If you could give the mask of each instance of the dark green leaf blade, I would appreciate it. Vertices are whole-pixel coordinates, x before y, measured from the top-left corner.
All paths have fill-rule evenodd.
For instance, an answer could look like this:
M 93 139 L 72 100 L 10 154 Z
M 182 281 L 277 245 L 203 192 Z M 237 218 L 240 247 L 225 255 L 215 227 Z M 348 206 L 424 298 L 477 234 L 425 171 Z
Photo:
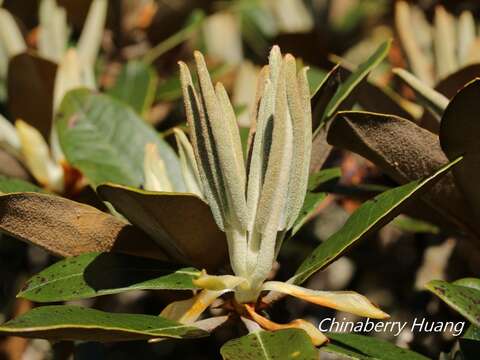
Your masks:
M 144 149 L 147 142 L 156 144 L 165 164 L 171 182 L 178 191 L 184 191 L 185 187 L 181 173 L 179 159 L 169 145 L 129 107 L 106 95 L 98 94 L 88 90 L 82 89 L 68 92 L 60 107 L 56 121 L 61 146 L 69 163 L 82 172 L 93 186 L 106 182 L 113 182 L 138 187 L 144 183 L 143 171 Z
M 432 186 L 457 163 L 462 159 L 458 159 L 446 165 L 432 175 L 424 179 L 411 182 L 407 184 L 387 191 L 366 202 L 356 211 L 352 215 L 341 229 L 330 237 L 314 250 L 312 254 L 302 263 L 294 276 L 290 280 L 297 284 L 301 283 L 314 273 L 328 265 L 342 254 L 355 243 L 371 234 L 389 222 L 402 212 L 405 207 L 411 202 L 420 196 L 426 190 Z
M 140 61 L 129 61 L 122 69 L 118 77 L 114 86 L 107 91 L 109 95 L 130 105 L 138 114 L 143 115 L 146 113 L 151 106 L 155 98 L 158 81 L 155 71 L 150 65 Z
M 474 288 L 451 284 L 447 282 L 439 280 L 430 281 L 426 286 L 426 288 L 440 298 L 448 305 L 466 318 L 476 326 L 480 326 L 480 291 Z
M 388 53 L 391 45 L 391 39 L 381 44 L 376 51 L 349 76 L 346 81 L 341 84 L 326 108 L 322 117 L 322 121 L 329 118 L 334 115 L 341 105 L 348 97 L 349 95 L 358 85 L 363 80 L 368 76 L 372 69 L 382 62 Z
M 365 336 L 354 334 L 328 333 L 328 337 L 332 340 L 332 346 L 328 345 L 324 348 L 328 351 L 329 347 L 332 352 L 343 354 L 343 349 L 347 350 L 345 355 L 350 355 L 350 358 L 359 360 L 370 359 L 395 360 L 427 360 L 428 358 L 415 352 L 406 349 L 400 348 L 384 340 L 374 338 L 369 336 Z M 360 357 L 353 357 L 354 353 L 359 353 Z
M 134 290 L 192 290 L 196 288 L 191 281 L 198 275 L 199 271 L 193 268 L 183 268 L 151 259 L 112 253 L 100 253 L 96 252 L 65 259 L 52 265 L 30 279 L 22 290 L 17 296 L 38 302 L 48 302 L 63 301 L 88 298 Z
M 157 316 L 134 314 L 125 314 L 107 313 L 102 311 L 74 306 L 57 306 L 45 306 L 34 309 L 24 315 L 0 325 L 0 334 L 5 335 L 54 340 L 77 340 L 107 342 L 116 341 L 144 340 L 161 337 L 170 338 L 193 338 L 207 336 L 207 332 L 192 326 L 183 325 L 173 321 Z
M 293 360 L 318 360 L 318 352 L 312 343 L 305 331 L 296 329 L 288 329 L 273 332 L 261 331 L 227 342 L 221 349 L 221 354 L 224 360 L 272 360 L 276 359 Z

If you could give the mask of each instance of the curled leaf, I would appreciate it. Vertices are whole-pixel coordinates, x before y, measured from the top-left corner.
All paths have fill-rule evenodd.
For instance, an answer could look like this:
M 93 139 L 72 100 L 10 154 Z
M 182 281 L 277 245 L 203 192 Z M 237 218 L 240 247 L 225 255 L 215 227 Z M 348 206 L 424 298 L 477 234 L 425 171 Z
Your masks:
M 279 292 L 296 297 L 309 302 L 319 305 L 346 312 L 365 317 L 379 319 L 385 319 L 389 318 L 389 315 L 382 311 L 364 296 L 355 292 L 347 291 L 323 291 L 313 290 L 290 284 L 276 281 L 269 281 L 263 284 L 262 290 L 266 290 Z

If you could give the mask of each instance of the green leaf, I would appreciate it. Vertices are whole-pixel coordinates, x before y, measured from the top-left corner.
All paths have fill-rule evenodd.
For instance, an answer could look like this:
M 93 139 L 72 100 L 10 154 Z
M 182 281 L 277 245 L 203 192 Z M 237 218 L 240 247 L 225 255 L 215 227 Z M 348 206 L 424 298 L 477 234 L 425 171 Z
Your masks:
M 225 234 L 219 230 L 214 220 L 209 206 L 202 200 L 193 194 L 183 193 L 149 192 L 112 184 L 106 184 L 98 187 L 98 193 L 104 200 L 108 201 L 133 224 L 147 232 L 172 258 L 189 263 L 199 268 L 214 269 L 227 261 L 227 252 Z
M 115 85 L 106 92 L 113 97 L 131 106 L 138 114 L 143 115 L 149 110 L 155 98 L 156 90 L 158 83 L 158 79 L 155 71 L 152 67 L 145 63 L 140 61 L 129 61 L 123 68 L 116 81 Z
M 28 280 L 24 287 L 17 296 L 38 302 L 52 302 L 88 298 L 134 290 L 191 290 L 196 288 L 191 280 L 201 272 L 193 268 L 183 268 L 151 259 L 112 253 L 100 253 L 96 252 L 69 258 L 59 261 Z
M 171 182 L 177 191 L 184 191 L 185 187 L 181 174 L 179 159 L 167 143 L 129 107 L 105 95 L 97 94 L 89 90 L 81 89 L 68 92 L 60 107 L 56 121 L 61 146 L 69 163 L 82 172 L 93 186 L 106 182 L 112 182 L 137 187 L 141 186 L 144 182 L 143 171 L 144 148 L 147 143 L 155 143 L 164 162 Z
M 308 191 L 314 192 L 319 187 L 323 184 L 339 179 L 341 176 L 341 169 L 337 167 L 332 168 L 324 169 L 313 174 L 309 176 L 308 185 Z
M 460 279 L 453 282 L 454 285 L 457 285 L 472 288 L 480 291 L 480 279 L 476 278 L 462 278 L 464 279 Z
M 363 80 L 367 77 L 373 68 L 380 64 L 389 52 L 391 41 L 389 40 L 380 45 L 378 49 L 371 55 L 369 59 L 360 65 L 357 70 L 350 75 L 345 82 L 342 83 L 326 108 L 321 121 L 328 119 L 333 116 L 350 94 L 360 83 Z
M 110 251 L 124 252 L 129 254 L 154 258 L 166 258 L 158 246 L 142 232 L 124 221 L 90 206 L 72 201 L 62 197 L 32 192 L 28 193 L 15 193 L 0 196 L 0 207 L 2 211 L 0 218 L 0 231 L 21 240 L 34 244 L 55 255 L 65 257 L 79 255 L 85 253 L 99 251 L 105 252 Z
M 430 87 L 428 85 L 417 78 L 412 74 L 405 70 L 400 68 L 396 68 L 391 71 L 400 78 L 404 82 L 412 88 L 416 95 L 416 99 L 429 110 L 430 110 L 437 120 L 440 119 L 449 102 L 448 98 L 443 95 Z
M 5 177 L 0 175 L 0 193 L 4 193 L 27 192 L 44 192 L 44 190 L 37 186 L 27 181 L 19 179 Z
M 307 73 L 308 82 L 309 84 L 311 97 L 314 97 L 315 95 L 319 90 L 324 82 L 330 74 L 321 69 L 314 67 L 310 67 Z
M 353 334 L 330 333 L 326 335 L 332 340 L 331 346 L 330 344 L 325 347 L 325 351 L 330 351 L 337 354 L 350 356 L 351 359 L 355 359 L 362 360 L 367 359 L 398 360 L 428 360 L 428 358 L 415 352 L 398 347 L 386 341 L 368 336 Z
M 452 284 L 439 280 L 430 281 L 426 286 L 426 288 L 440 298 L 449 306 L 461 314 L 476 326 L 480 326 L 480 290 L 474 288 Z
M 194 327 L 181 324 L 158 316 L 135 314 L 123 314 L 109 313 L 97 310 L 73 306 L 60 306 L 45 306 L 34 309 L 27 313 L 0 326 L 0 334 L 5 335 L 54 340 L 78 340 L 102 342 L 120 341 L 143 340 L 162 337 L 169 338 L 194 338 L 208 336 L 207 332 Z
M 445 111 L 441 122 L 440 131 L 440 142 L 443 150 L 449 159 L 453 159 L 458 155 L 463 155 L 464 159 L 460 165 L 453 170 L 453 174 L 457 184 L 467 201 L 470 205 L 477 224 L 480 217 L 480 193 L 478 190 L 478 181 L 476 181 L 480 175 L 480 149 L 478 140 L 480 135 L 480 123 L 477 119 L 479 106 L 478 101 L 480 97 L 480 79 L 476 79 L 469 83 L 462 89 L 458 93 L 452 100 Z
M 301 360 L 318 360 L 318 352 L 312 343 L 305 331 L 296 329 L 288 329 L 273 332 L 259 331 L 228 342 L 221 348 L 221 354 L 224 360 L 270 360 L 279 359 L 286 360 L 290 359 Z
M 330 237 L 314 250 L 312 254 L 302 263 L 294 276 L 290 281 L 296 284 L 300 284 L 317 271 L 322 269 L 332 262 L 350 248 L 354 243 L 365 238 L 382 227 L 393 219 L 403 211 L 409 204 L 420 196 L 432 186 L 456 164 L 462 159 L 458 159 L 446 165 L 430 176 L 424 179 L 411 182 L 407 184 L 387 191 L 366 202 L 352 214 L 343 227 L 337 232 Z
M 427 222 L 409 217 L 400 215 L 393 220 L 392 224 L 402 231 L 413 233 L 420 233 L 437 234 L 441 231 L 438 227 Z

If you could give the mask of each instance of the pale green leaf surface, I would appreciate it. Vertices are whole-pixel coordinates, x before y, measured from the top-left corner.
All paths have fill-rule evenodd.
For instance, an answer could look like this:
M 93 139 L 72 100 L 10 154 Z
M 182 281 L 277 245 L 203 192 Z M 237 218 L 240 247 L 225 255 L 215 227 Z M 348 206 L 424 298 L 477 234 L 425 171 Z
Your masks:
M 332 117 L 349 95 L 356 87 L 359 83 L 367 77 L 373 68 L 374 68 L 382 62 L 389 52 L 391 41 L 387 41 L 380 45 L 378 49 L 347 78 L 346 81 L 341 84 L 326 108 L 321 121 L 323 121 Z
M 181 173 L 180 162 L 176 154 L 166 142 L 129 107 L 108 96 L 99 94 L 83 89 L 70 91 L 65 97 L 57 114 L 57 128 L 61 147 L 69 163 L 82 172 L 93 186 L 106 182 L 110 182 L 138 187 L 144 183 L 143 169 L 144 149 L 147 143 L 155 143 L 168 171 L 168 176 L 176 191 L 184 191 L 185 187 Z

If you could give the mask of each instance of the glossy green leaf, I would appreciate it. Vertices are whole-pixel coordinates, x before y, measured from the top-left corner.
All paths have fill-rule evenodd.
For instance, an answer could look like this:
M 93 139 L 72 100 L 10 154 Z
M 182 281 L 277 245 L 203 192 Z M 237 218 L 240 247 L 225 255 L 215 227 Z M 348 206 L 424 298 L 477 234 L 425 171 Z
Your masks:
M 221 347 L 221 354 L 224 360 L 272 360 L 276 359 L 289 360 L 318 360 L 318 351 L 313 345 L 309 337 L 305 331 L 296 329 L 288 329 L 273 332 L 261 331 L 255 332 L 237 339 L 231 340 Z
M 441 147 L 450 160 L 460 155 L 464 155 L 464 160 L 453 172 L 457 184 L 467 201 L 469 202 L 477 224 L 480 217 L 480 193 L 478 190 L 478 181 L 476 181 L 480 175 L 480 149 L 478 140 L 480 135 L 480 121 L 478 121 L 478 111 L 479 107 L 478 100 L 480 97 L 480 79 L 476 79 L 469 83 L 462 89 L 458 93 L 449 104 L 443 115 L 440 128 L 440 139 Z
M 183 193 L 149 192 L 112 184 L 98 186 L 98 193 L 104 200 L 108 201 L 133 224 L 142 229 L 152 237 L 172 258 L 189 263 L 199 268 L 213 269 L 227 261 L 227 254 L 225 234 L 219 230 L 214 220 L 209 206 L 202 200 L 193 194 Z
M 453 282 L 454 285 L 465 286 L 463 287 L 468 287 L 479 290 L 480 292 L 480 279 L 478 278 L 463 278 Z
M 338 179 L 341 177 L 341 169 L 337 167 L 333 168 L 324 169 L 311 175 L 310 176 L 308 182 L 308 191 L 314 192 L 316 189 L 322 185 Z
M 5 177 L 0 175 L 0 193 L 4 193 L 27 192 L 43 192 L 44 190 L 37 186 L 27 181 L 19 179 Z
M 177 191 L 184 191 L 185 187 L 181 174 L 180 163 L 178 157 L 166 142 L 129 107 L 108 96 L 95 93 L 84 89 L 70 91 L 65 97 L 60 107 L 56 121 L 60 143 L 67 159 L 70 164 L 81 171 L 94 186 L 104 182 L 111 182 L 138 187 L 144 183 L 143 172 L 144 149 L 147 142 L 156 144 L 165 164 L 171 182 Z
M 310 67 L 307 73 L 307 76 L 310 89 L 310 93 L 312 97 L 317 93 L 326 79 L 329 74 L 323 70 L 315 67 Z
M 474 288 L 452 284 L 439 280 L 430 281 L 426 286 L 426 288 L 437 296 L 453 309 L 457 311 L 475 325 L 480 327 L 480 290 Z
M 369 336 L 365 336 L 354 334 L 329 333 L 328 336 L 332 341 L 331 345 L 326 345 L 325 350 L 342 355 L 346 355 L 350 359 L 366 360 L 367 359 L 398 360 L 426 360 L 429 358 L 412 351 L 398 347 L 386 341 Z
M 193 268 L 183 268 L 151 259 L 112 253 L 100 253 L 96 252 L 69 258 L 59 261 L 31 278 L 17 296 L 38 302 L 52 302 L 88 298 L 134 290 L 188 290 L 196 288 L 191 281 L 200 272 Z
M 130 105 L 135 111 L 141 115 L 144 115 L 150 108 L 155 98 L 158 81 L 154 68 L 143 62 L 139 61 L 129 61 L 122 69 L 122 70 L 118 76 L 114 86 L 107 91 L 109 95 Z
M 460 158 L 446 165 L 430 176 L 424 179 L 411 182 L 407 184 L 387 191 L 366 202 L 358 209 L 353 213 L 341 229 L 330 237 L 314 250 L 312 254 L 303 262 L 290 282 L 300 284 L 317 271 L 322 269 L 340 256 L 356 242 L 365 238 L 382 227 L 393 219 L 403 211 L 406 206 L 421 195 L 432 186 L 456 164 L 462 159 Z
M 60 306 L 45 306 L 34 309 L 27 313 L 0 326 L 0 334 L 5 335 L 54 340 L 78 340 L 104 342 L 138 340 L 145 340 L 155 338 L 194 338 L 208 336 L 207 332 L 194 327 L 181 324 L 158 316 L 135 314 L 108 313 L 102 311 L 74 306 Z
M 368 76 L 372 69 L 382 62 L 389 52 L 391 41 L 386 41 L 371 55 L 369 59 L 360 65 L 357 70 L 352 73 L 340 86 L 326 108 L 321 120 L 323 121 L 333 116 L 350 94 L 358 85 L 363 80 Z

